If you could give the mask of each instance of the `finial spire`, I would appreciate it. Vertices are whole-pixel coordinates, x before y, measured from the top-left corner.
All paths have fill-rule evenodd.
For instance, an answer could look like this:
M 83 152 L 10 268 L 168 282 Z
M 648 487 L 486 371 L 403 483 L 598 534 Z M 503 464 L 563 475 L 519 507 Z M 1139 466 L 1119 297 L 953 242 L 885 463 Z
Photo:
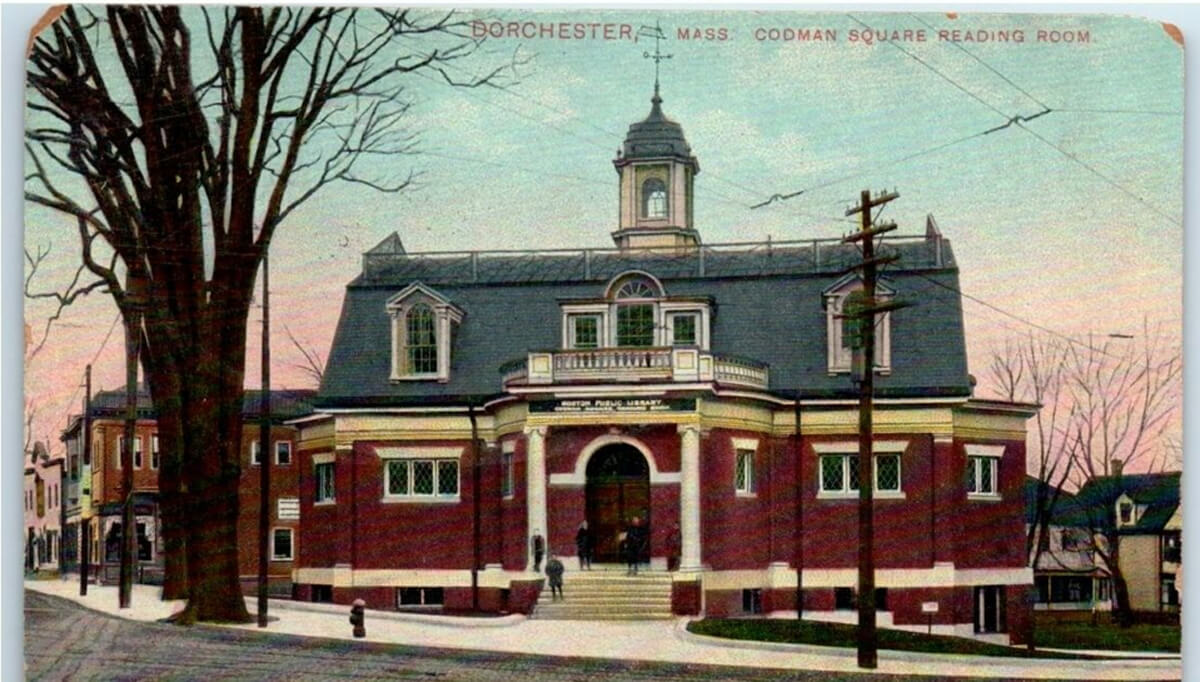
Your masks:
M 652 100 L 655 109 L 657 109 L 661 103 L 659 78 L 660 62 L 663 60 L 673 58 L 672 54 L 662 54 L 660 50 L 660 41 L 667 39 L 661 28 L 660 23 L 656 21 L 655 27 L 645 26 L 640 26 L 637 36 L 642 37 L 652 37 L 655 41 L 655 49 L 653 54 L 648 51 L 644 51 L 644 58 L 651 59 L 655 62 L 655 71 L 654 92 Z

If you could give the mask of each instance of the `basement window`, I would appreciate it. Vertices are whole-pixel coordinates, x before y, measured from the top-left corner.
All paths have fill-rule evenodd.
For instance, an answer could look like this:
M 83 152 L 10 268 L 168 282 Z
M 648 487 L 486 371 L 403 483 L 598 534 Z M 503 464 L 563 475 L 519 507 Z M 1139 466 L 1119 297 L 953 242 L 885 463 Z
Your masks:
M 442 606 L 444 602 L 444 590 L 440 587 L 398 587 L 396 591 L 396 600 L 397 607 L 407 608 L 429 606 Z
M 742 612 L 749 614 L 760 614 L 763 612 L 762 605 L 762 589 L 758 588 L 751 589 L 742 589 Z

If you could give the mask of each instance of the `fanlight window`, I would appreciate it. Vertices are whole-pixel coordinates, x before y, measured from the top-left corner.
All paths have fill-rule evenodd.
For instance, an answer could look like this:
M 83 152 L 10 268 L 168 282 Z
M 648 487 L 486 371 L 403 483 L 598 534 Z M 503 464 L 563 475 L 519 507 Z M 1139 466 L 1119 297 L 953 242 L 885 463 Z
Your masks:
M 657 178 L 649 178 L 642 185 L 642 216 L 649 218 L 667 218 L 667 200 L 666 187 L 662 180 Z

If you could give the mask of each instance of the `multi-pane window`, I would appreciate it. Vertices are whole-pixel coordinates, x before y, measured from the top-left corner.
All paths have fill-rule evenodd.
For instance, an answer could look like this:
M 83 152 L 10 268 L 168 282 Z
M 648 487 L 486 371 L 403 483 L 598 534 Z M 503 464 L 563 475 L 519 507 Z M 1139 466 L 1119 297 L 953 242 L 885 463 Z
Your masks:
M 457 496 L 459 491 L 459 462 L 455 459 L 388 459 L 385 465 L 385 489 L 389 497 L 409 497 L 413 496 L 434 497 L 450 497 Z
M 406 339 L 407 369 L 409 374 L 431 374 L 437 372 L 437 346 L 434 313 L 428 305 L 418 304 L 410 309 L 406 316 Z
M 514 493 L 514 454 L 510 452 L 502 453 L 502 474 L 501 491 L 502 497 L 511 497 Z
M 571 315 L 570 320 L 570 347 L 578 349 L 593 349 L 599 347 L 599 323 L 600 319 L 598 315 Z
M 444 592 L 442 587 L 401 587 L 396 589 L 397 607 L 442 605 L 444 601 Z
M 283 561 L 288 561 L 293 559 L 293 530 L 289 528 L 275 528 L 272 534 L 272 560 Z
M 860 490 L 859 459 L 857 454 L 827 455 L 821 457 L 821 468 L 820 475 L 822 492 L 850 492 Z M 880 454 L 874 456 L 874 468 L 875 492 L 897 492 L 901 490 L 900 456 L 896 454 Z
M 754 459 L 755 451 L 746 449 L 738 449 L 736 453 L 735 476 L 735 490 L 739 493 L 753 493 L 755 489 L 754 478 Z
M 654 345 L 654 306 L 650 304 L 629 304 L 617 306 L 617 327 L 616 341 L 618 347 L 645 347 Z
M 967 461 L 967 490 L 968 494 L 985 495 L 994 495 L 998 492 L 997 483 L 998 458 L 986 456 L 968 456 Z
M 334 462 L 322 462 L 314 465 L 315 492 L 314 497 L 314 502 L 331 502 L 335 500 L 335 489 L 334 480 L 335 466 Z
M 693 313 L 687 314 L 676 314 L 671 316 L 672 326 L 672 345 L 680 346 L 683 345 L 694 345 L 698 344 L 697 326 L 697 315 Z
M 160 465 L 160 457 L 159 438 L 157 434 L 151 436 L 151 444 L 150 463 L 151 469 L 158 469 Z
M 277 465 L 289 465 L 291 462 L 291 447 L 292 445 L 290 441 L 276 441 L 275 444 L 276 455 L 275 459 Z
M 649 218 L 661 218 L 667 216 L 667 196 L 665 183 L 660 178 L 649 178 L 642 184 L 642 216 Z

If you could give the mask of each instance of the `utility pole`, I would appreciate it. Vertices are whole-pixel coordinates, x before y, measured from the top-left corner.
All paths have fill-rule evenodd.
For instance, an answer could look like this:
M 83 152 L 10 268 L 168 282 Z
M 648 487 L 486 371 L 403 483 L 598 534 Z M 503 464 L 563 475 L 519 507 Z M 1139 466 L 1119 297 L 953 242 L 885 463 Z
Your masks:
M 262 263 L 263 279 L 263 305 L 261 363 L 262 394 L 260 401 L 260 437 L 259 446 L 260 486 L 258 544 L 257 626 L 261 628 L 267 627 L 268 605 L 268 561 L 271 506 L 270 501 L 270 473 L 273 455 L 270 450 L 271 420 L 270 395 L 269 291 L 269 264 L 267 251 L 265 246 Z
M 83 440 L 82 448 L 81 479 L 79 483 L 80 504 L 79 523 L 80 549 L 79 553 L 80 567 L 80 595 L 86 597 L 89 577 L 90 559 L 90 517 L 85 518 L 85 511 L 90 511 L 84 508 L 83 502 L 85 498 L 83 492 L 86 488 L 89 492 L 86 505 L 90 507 L 91 438 L 90 427 L 91 373 L 92 367 L 89 363 L 85 371 L 85 395 L 82 415 L 80 436 Z
M 130 608 L 136 550 L 136 524 L 134 504 L 134 440 L 136 436 L 139 346 L 141 331 L 140 302 L 134 286 L 126 286 L 131 299 L 125 326 L 126 344 L 126 412 L 122 451 L 119 455 L 122 469 L 122 487 L 123 501 L 119 583 L 119 608 Z
M 851 319 L 856 332 L 852 341 L 852 376 L 860 388 L 858 473 L 859 493 L 858 606 L 857 654 L 859 668 L 877 668 L 877 642 L 873 540 L 873 410 L 875 323 L 877 314 L 902 306 L 893 303 L 877 304 L 875 299 L 878 264 L 893 262 L 895 258 L 880 258 L 875 255 L 875 236 L 897 229 L 894 223 L 874 225 L 871 209 L 885 204 L 899 197 L 896 192 L 885 192 L 872 199 L 869 189 L 861 192 L 860 206 L 849 209 L 845 215 L 861 214 L 861 230 L 843 239 L 846 243 L 861 242 L 862 261 L 850 269 L 861 269 L 863 288 L 860 297 L 848 296 L 843 305 L 842 317 Z

